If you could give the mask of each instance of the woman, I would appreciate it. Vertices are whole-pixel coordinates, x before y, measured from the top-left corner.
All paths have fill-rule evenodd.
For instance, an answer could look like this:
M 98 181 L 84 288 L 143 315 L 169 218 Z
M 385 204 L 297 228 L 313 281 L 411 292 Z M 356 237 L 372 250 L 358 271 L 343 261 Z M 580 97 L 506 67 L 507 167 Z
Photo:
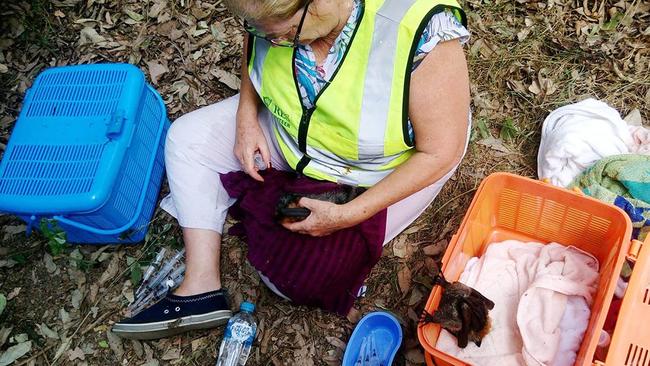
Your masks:
M 469 92 L 468 73 L 462 45 L 470 37 L 464 26 L 464 15 L 454 0 L 226 0 L 227 7 L 246 21 L 246 28 L 250 35 L 244 47 L 241 94 L 183 116 L 174 122 L 167 137 L 166 154 L 167 171 L 171 194 L 160 205 L 177 219 L 182 227 L 186 253 L 186 273 L 184 281 L 174 294 L 132 318 L 116 324 L 113 331 L 125 337 L 145 339 L 161 337 L 187 330 L 212 327 L 225 322 L 231 315 L 221 284 L 219 268 L 221 234 L 228 207 L 233 204 L 219 181 L 219 174 L 242 170 L 256 180 L 263 181 L 254 162 L 256 154 L 260 154 L 265 164 L 281 170 L 294 170 L 316 179 L 369 187 L 363 194 L 343 205 L 303 198 L 299 204 L 312 212 L 304 221 L 284 225 L 288 230 L 314 236 L 324 236 L 341 229 L 354 226 L 387 208 L 385 242 L 389 241 L 416 219 L 432 201 L 458 165 L 467 146 L 469 125 Z M 266 284 L 278 294 L 277 289 L 262 275 Z

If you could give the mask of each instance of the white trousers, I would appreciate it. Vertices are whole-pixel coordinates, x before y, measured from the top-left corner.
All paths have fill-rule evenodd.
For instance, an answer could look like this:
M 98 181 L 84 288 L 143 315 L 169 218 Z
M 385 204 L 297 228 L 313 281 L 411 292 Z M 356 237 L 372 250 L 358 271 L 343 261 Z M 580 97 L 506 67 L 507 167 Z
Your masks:
M 242 170 L 240 165 L 233 152 L 236 127 L 236 113 L 238 106 L 239 94 L 227 99 L 183 115 L 174 122 L 168 132 L 165 149 L 165 160 L 170 192 L 161 202 L 161 207 L 177 219 L 182 227 L 214 230 L 221 234 L 228 209 L 235 202 L 227 194 L 220 181 L 219 174 Z M 455 167 L 438 181 L 414 194 L 388 207 L 386 228 L 384 244 L 388 243 L 409 225 L 429 206 L 456 169 Z M 262 108 L 258 119 L 268 142 L 273 168 L 281 170 L 290 170 L 282 155 L 272 130 L 272 115 L 266 108 Z

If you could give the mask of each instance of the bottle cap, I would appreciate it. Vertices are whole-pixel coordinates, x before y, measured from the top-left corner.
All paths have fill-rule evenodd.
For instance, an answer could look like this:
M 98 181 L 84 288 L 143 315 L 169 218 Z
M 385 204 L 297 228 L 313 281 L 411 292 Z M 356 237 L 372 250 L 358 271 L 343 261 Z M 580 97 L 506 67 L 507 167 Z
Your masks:
M 255 308 L 255 305 L 252 303 L 248 302 L 244 301 L 246 302 L 242 302 L 240 306 L 240 310 L 243 311 L 250 312 L 250 313 L 254 312 Z
M 611 337 L 607 331 L 601 330 L 600 337 L 599 335 L 598 347 L 606 347 L 610 344 L 611 340 Z

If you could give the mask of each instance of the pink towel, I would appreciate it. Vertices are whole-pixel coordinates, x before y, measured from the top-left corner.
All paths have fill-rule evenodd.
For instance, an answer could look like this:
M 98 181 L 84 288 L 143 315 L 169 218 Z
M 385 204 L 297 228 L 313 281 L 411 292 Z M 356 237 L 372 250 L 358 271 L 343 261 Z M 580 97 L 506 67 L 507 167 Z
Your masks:
M 443 330 L 437 344 L 437 348 L 474 365 L 487 366 L 543 365 L 556 366 L 573 364 L 589 319 L 589 306 L 596 289 L 598 274 L 598 262 L 592 256 L 573 247 L 566 247 L 556 243 L 545 245 L 538 243 L 524 243 L 517 240 L 491 244 L 484 255 L 478 260 L 470 260 L 460 281 L 475 288 L 495 303 L 495 307 L 490 313 L 493 328 L 484 339 L 480 348 L 472 344 L 464 349 L 459 349 L 453 336 Z
M 637 154 L 650 155 L 650 129 L 640 126 L 629 126 L 629 130 L 631 134 L 633 142 L 629 147 L 631 152 Z

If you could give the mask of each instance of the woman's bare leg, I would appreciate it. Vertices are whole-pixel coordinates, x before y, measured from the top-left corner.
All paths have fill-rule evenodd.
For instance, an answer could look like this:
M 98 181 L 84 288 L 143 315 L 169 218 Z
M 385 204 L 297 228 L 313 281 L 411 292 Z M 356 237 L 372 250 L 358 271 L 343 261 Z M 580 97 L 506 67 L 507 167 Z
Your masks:
M 215 231 L 203 229 L 183 228 L 183 235 L 185 246 L 185 261 L 186 267 L 184 280 L 174 293 L 175 295 L 186 296 L 198 294 L 221 289 L 220 266 L 220 257 L 221 235 Z

